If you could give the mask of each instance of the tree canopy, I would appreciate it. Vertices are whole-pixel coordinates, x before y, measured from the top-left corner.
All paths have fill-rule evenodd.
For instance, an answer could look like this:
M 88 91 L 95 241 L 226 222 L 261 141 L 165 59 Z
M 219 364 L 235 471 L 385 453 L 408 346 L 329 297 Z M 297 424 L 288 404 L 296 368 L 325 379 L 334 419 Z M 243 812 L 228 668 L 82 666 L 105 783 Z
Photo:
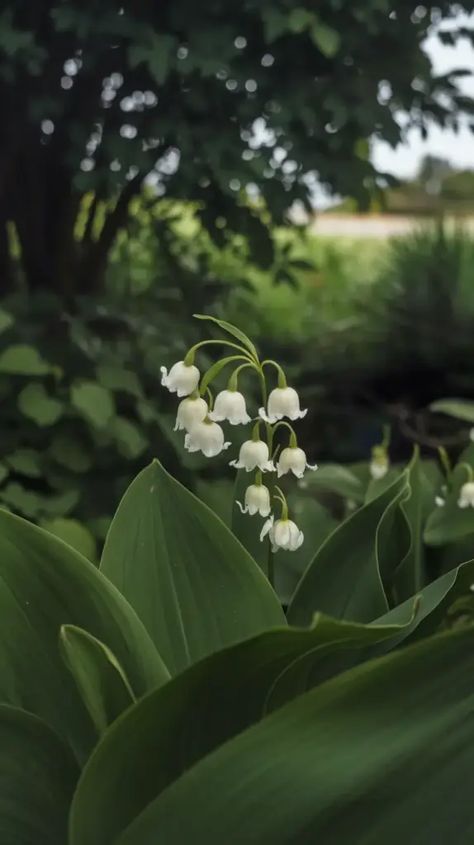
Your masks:
M 428 121 L 455 128 L 461 113 L 471 113 L 473 104 L 459 93 L 456 82 L 461 70 L 436 77 L 422 44 L 427 32 L 443 18 L 442 39 L 449 42 L 466 32 L 458 29 L 450 1 L 420 6 L 400 0 L 321 0 L 244 0 L 236 5 L 217 0 L 163 0 L 159 4 L 143 0 L 10 0 L 0 13 L 0 77 L 3 126 L 0 145 L 0 267 L 4 289 L 13 283 L 12 252 L 17 252 L 28 289 L 47 287 L 60 293 L 91 292 L 100 288 L 109 252 L 119 229 L 126 224 L 130 200 L 148 185 L 150 202 L 163 196 L 194 201 L 206 226 L 216 239 L 224 239 L 228 230 L 245 232 L 261 261 L 270 260 L 271 246 L 264 223 L 282 220 L 295 199 L 307 204 L 316 178 L 332 190 L 365 199 L 378 180 L 368 158 L 369 140 L 377 136 L 395 145 L 410 125 L 426 130 Z

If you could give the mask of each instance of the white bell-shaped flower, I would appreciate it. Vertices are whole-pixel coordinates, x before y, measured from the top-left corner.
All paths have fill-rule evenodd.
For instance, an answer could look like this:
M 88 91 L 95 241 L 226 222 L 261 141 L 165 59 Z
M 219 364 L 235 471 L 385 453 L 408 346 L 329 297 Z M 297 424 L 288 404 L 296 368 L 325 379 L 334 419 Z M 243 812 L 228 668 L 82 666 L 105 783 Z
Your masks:
M 474 507 L 474 481 L 470 481 L 461 486 L 458 502 L 458 506 L 461 508 Z
M 209 415 L 211 419 L 217 422 L 227 420 L 233 425 L 250 423 L 251 419 L 247 412 L 245 398 L 242 393 L 236 390 L 222 390 L 216 397 L 213 410 Z
M 196 452 L 200 451 L 207 457 L 214 457 L 231 445 L 230 442 L 225 442 L 223 428 L 207 417 L 202 421 L 196 423 L 185 436 L 185 448 L 190 452 Z
M 176 421 L 174 430 L 184 430 L 189 431 L 195 424 L 203 421 L 208 412 L 208 406 L 206 401 L 200 396 L 193 397 L 188 397 L 182 400 L 178 407 Z
M 178 361 L 173 365 L 168 373 L 166 367 L 162 366 L 161 371 L 162 375 L 161 384 L 166 387 L 171 393 L 177 393 L 178 397 L 187 396 L 195 391 L 199 383 L 200 373 L 197 367 L 193 364 L 188 365 L 183 361 Z
M 278 387 L 271 391 L 267 404 L 267 410 L 260 408 L 259 413 L 262 419 L 273 424 L 284 417 L 288 417 L 291 421 L 305 417 L 307 413 L 307 409 L 301 411 L 299 397 L 297 391 L 291 387 L 286 387 L 282 388 Z
M 267 444 L 263 440 L 247 440 L 241 446 L 238 460 L 231 461 L 230 465 L 239 469 L 242 468 L 249 472 L 258 468 L 262 471 L 274 471 L 275 468 L 273 463 L 269 458 L 269 449 Z
M 238 500 L 237 503 L 242 513 L 248 513 L 251 515 L 258 513 L 263 517 L 268 517 L 271 511 L 270 492 L 268 488 L 262 484 L 254 484 L 247 487 L 245 494 L 245 503 L 244 508 Z
M 260 541 L 268 534 L 272 545 L 272 551 L 275 552 L 281 549 L 288 551 L 295 551 L 301 546 L 304 540 L 304 534 L 293 521 L 287 518 L 282 518 L 275 521 L 273 515 L 264 523 L 260 536 Z
M 370 475 L 373 480 L 379 480 L 385 477 L 388 471 L 389 467 L 389 462 L 387 458 L 374 458 L 371 462 L 369 467 Z
M 317 470 L 317 465 L 309 465 L 304 451 L 300 448 L 296 446 L 290 446 L 282 450 L 276 468 L 279 477 L 291 471 L 298 478 L 302 478 L 304 474 L 305 469 L 313 470 Z

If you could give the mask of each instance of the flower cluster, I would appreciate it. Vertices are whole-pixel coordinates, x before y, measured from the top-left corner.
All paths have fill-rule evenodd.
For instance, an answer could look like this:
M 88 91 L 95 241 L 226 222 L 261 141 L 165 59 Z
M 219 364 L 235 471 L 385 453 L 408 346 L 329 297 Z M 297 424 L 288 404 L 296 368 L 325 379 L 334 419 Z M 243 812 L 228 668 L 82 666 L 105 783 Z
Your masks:
M 291 423 L 306 416 L 307 410 L 301 410 L 298 392 L 287 384 L 286 377 L 280 365 L 272 360 L 260 361 L 254 345 L 239 329 L 223 322 L 200 316 L 218 323 L 221 329 L 231 335 L 233 339 L 207 340 L 193 346 L 182 360 L 174 364 L 169 371 L 162 366 L 162 385 L 181 398 L 177 412 L 175 430 L 185 431 L 184 447 L 190 452 L 201 452 L 208 458 L 216 456 L 232 444 L 226 440 L 221 423 L 228 422 L 231 426 L 253 424 L 251 435 L 241 446 L 238 457 L 230 461 L 230 466 L 255 473 L 253 481 L 246 489 L 244 503 L 236 502 L 242 512 L 267 518 L 261 533 L 261 541 L 268 534 L 273 550 L 283 549 L 292 551 L 300 547 L 304 539 L 303 534 L 288 515 L 288 507 L 285 496 L 279 487 L 275 487 L 277 493 L 272 496 L 269 488 L 263 481 L 264 473 L 276 473 L 278 478 L 291 473 L 300 480 L 307 469 L 316 470 L 318 466 L 308 464 L 305 452 L 298 445 L 297 438 Z M 262 406 L 253 417 L 248 412 L 246 398 L 238 389 L 239 373 L 245 369 L 252 370 L 258 378 L 262 391 Z M 231 347 L 239 353 L 221 359 L 202 375 L 195 363 L 195 355 L 199 348 L 210 344 L 222 344 Z M 218 374 L 230 364 L 236 364 L 231 374 L 226 388 L 213 397 L 210 386 Z M 275 446 L 274 441 L 278 430 L 283 428 L 289 432 L 289 440 L 279 453 L 281 443 Z M 268 394 L 266 373 L 270 367 L 277 371 L 278 383 Z M 272 513 L 272 498 L 281 504 L 281 516 L 277 520 Z

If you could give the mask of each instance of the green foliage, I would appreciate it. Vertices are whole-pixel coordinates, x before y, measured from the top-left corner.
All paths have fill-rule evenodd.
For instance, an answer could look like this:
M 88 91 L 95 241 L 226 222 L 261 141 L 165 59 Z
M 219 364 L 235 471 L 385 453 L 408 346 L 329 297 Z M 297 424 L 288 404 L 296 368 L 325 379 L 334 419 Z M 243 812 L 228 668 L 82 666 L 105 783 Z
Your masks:
M 26 283 L 29 290 L 49 288 L 66 297 L 102 290 L 108 257 L 118 232 L 125 227 L 131 202 L 147 184 L 151 200 L 163 197 L 194 202 L 207 231 L 221 244 L 235 231 L 244 235 L 263 266 L 272 262 L 271 222 L 282 222 L 294 200 L 309 206 L 310 188 L 315 172 L 324 185 L 367 206 L 376 188 L 376 175 L 368 157 L 368 140 L 374 134 L 396 146 L 402 131 L 395 114 L 404 111 L 408 124 L 425 129 L 428 122 L 451 127 L 472 113 L 472 105 L 456 86 L 460 69 L 436 76 L 422 46 L 434 16 L 443 15 L 450 29 L 436 27 L 431 37 L 456 39 L 462 32 L 452 20 L 452 5 L 446 1 L 412 10 L 403 3 L 358 0 L 346 8 L 332 0 L 317 5 L 306 0 L 230 6 L 223 3 L 202 3 L 199 8 L 186 0 L 156 8 L 152 5 L 126 6 L 112 0 L 103 3 L 47 0 L 36 15 L 30 15 L 29 0 L 9 3 L 0 16 L 0 80 L 6 131 L 2 143 L 2 196 L 6 198 L 0 217 L 0 262 L 7 285 Z M 390 97 L 378 97 L 380 85 L 390 86 Z
M 395 480 L 365 503 L 368 479 L 359 472 L 328 467 L 304 495 L 357 496 L 356 510 L 325 538 L 308 532 L 310 562 L 296 588 L 287 619 L 261 569 L 221 520 L 155 462 L 130 487 L 111 526 L 100 572 L 56 537 L 10 514 L 0 512 L 0 602 L 5 636 L 0 675 L 0 829 L 4 843 L 91 845 L 156 841 L 157 832 L 176 845 L 184 840 L 281 843 L 297 842 L 302 831 L 343 844 L 349 835 L 368 842 L 433 841 L 422 834 L 428 808 L 437 830 L 448 831 L 468 802 L 468 772 L 472 766 L 470 709 L 472 696 L 474 559 L 438 575 L 429 556 L 429 523 L 440 511 L 427 480 L 435 478 L 416 453 L 408 467 L 394 470 Z M 471 811 L 463 814 L 460 844 L 471 839 Z M 461 463 L 444 483 L 457 496 Z M 474 507 L 462 512 L 471 521 L 471 558 L 474 553 Z M 447 545 L 458 542 L 453 514 Z
M 0 360 L 9 364 L 0 375 L 0 391 L 2 402 L 2 433 L 0 451 L 0 504 L 41 524 L 96 562 L 117 501 L 144 460 L 151 459 L 158 449 L 169 458 L 174 469 L 179 468 L 173 444 L 163 436 L 165 412 L 157 395 L 165 344 L 175 344 L 177 354 L 182 353 L 186 342 L 182 333 L 147 293 L 145 302 L 138 296 L 127 304 L 126 313 L 119 302 L 109 299 L 108 304 L 84 302 L 80 308 L 67 310 L 56 300 L 37 297 L 28 302 L 13 297 L 5 303 L 3 331 L 0 335 Z

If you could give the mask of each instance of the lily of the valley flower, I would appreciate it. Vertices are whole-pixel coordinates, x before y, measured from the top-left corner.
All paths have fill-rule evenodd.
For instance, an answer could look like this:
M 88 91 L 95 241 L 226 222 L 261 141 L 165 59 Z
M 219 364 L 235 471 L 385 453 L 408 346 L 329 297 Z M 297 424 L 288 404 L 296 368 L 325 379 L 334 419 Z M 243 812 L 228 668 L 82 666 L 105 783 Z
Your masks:
M 272 424 L 285 417 L 294 420 L 305 417 L 307 413 L 307 409 L 301 411 L 299 397 L 297 392 L 294 388 L 288 387 L 277 387 L 271 391 L 267 404 L 267 409 L 260 408 L 259 413 L 261 418 Z
M 460 508 L 474 507 L 474 481 L 469 481 L 462 485 L 459 496 L 458 503 L 457 503 Z
M 222 421 L 227 420 L 233 425 L 250 423 L 251 419 L 247 412 L 245 398 L 240 391 L 227 389 L 220 392 L 216 397 L 213 410 L 209 415 L 212 420 L 217 421 Z
M 216 423 L 206 417 L 203 421 L 196 423 L 185 436 L 185 448 L 190 452 L 195 452 L 200 451 L 207 457 L 214 457 L 231 445 L 230 442 L 225 442 L 223 429 Z
M 243 468 L 248 472 L 258 468 L 262 471 L 274 471 L 275 468 L 273 463 L 269 458 L 269 450 L 268 445 L 263 441 L 258 439 L 245 441 L 241 446 L 238 460 L 231 461 L 230 465 L 239 469 Z
M 191 396 L 182 400 L 178 407 L 176 421 L 174 430 L 184 430 L 189 431 L 195 424 L 203 421 L 208 412 L 208 407 L 207 403 L 202 397 L 196 396 Z
M 278 478 L 291 471 L 298 478 L 302 478 L 304 474 L 305 469 L 313 470 L 317 470 L 317 465 L 309 465 L 304 451 L 300 448 L 296 446 L 289 446 L 281 452 L 277 465 Z
M 245 494 L 245 504 L 244 508 L 238 500 L 237 503 L 242 513 L 248 513 L 251 515 L 258 513 L 263 517 L 268 517 L 271 511 L 270 496 L 270 491 L 264 484 L 254 484 L 247 487 Z
M 372 479 L 377 480 L 384 478 L 387 473 L 389 468 L 389 464 L 387 458 L 383 459 L 373 459 L 370 464 L 369 468 Z
M 168 373 L 167 368 L 163 366 L 161 368 L 162 377 L 161 382 L 163 386 L 167 387 L 170 392 L 177 393 L 178 397 L 187 396 L 195 391 L 199 383 L 200 373 L 197 367 L 193 364 L 187 364 L 183 361 L 178 361 L 173 365 Z
M 272 551 L 275 552 L 281 549 L 288 551 L 295 551 L 301 546 L 304 540 L 304 534 L 292 520 L 283 518 L 274 521 L 273 514 L 264 524 L 260 536 L 260 541 L 268 534 L 272 545 Z

